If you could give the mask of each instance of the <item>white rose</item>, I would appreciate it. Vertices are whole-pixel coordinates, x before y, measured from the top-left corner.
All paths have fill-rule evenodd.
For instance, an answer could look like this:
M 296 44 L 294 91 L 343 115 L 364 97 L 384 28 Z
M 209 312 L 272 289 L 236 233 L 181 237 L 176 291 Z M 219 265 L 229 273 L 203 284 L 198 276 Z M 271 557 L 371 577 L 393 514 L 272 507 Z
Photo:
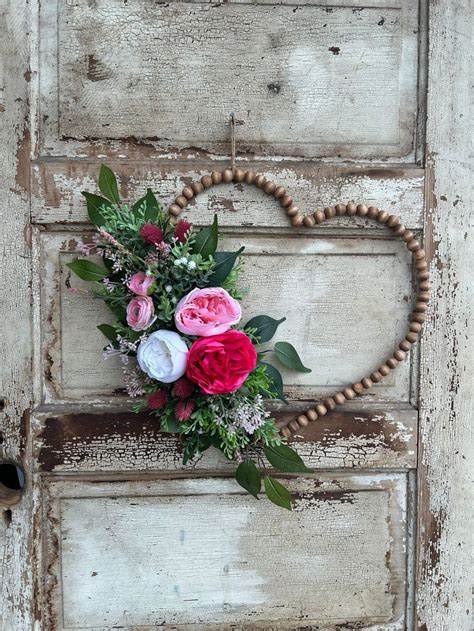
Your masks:
M 137 355 L 138 363 L 142 371 L 152 378 L 165 383 L 170 383 L 175 381 L 185 374 L 188 351 L 187 345 L 180 335 L 172 331 L 160 330 L 153 333 L 146 339 L 139 344 Z

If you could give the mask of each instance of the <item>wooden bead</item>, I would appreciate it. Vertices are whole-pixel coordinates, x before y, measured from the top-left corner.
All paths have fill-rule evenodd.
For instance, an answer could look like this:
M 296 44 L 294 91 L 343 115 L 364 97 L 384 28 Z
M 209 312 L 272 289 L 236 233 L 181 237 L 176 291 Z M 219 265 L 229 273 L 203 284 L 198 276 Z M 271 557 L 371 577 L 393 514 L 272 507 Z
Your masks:
M 327 409 L 323 404 L 317 404 L 315 407 L 315 409 L 318 414 L 318 416 L 322 416 L 326 415 L 328 410 Z
M 281 198 L 280 203 L 282 207 L 286 208 L 292 205 L 293 204 L 293 200 L 291 196 L 287 193 Z
M 253 171 L 249 170 L 250 171 L 246 171 L 244 175 L 244 181 L 248 184 L 253 184 L 253 183 L 255 179 L 256 175 Z
M 291 434 L 291 432 L 288 427 L 284 427 L 280 430 L 281 432 L 281 434 L 285 437 L 289 437 Z
M 429 271 L 425 270 L 419 270 L 417 274 L 419 281 L 425 281 L 429 280 L 430 276 Z
M 396 350 L 394 353 L 394 357 L 400 362 L 404 360 L 406 358 L 406 354 L 404 351 L 400 350 Z
M 293 420 L 289 422 L 289 428 L 294 432 L 298 431 L 300 427 L 297 421 L 295 420 Z
M 407 243 L 414 239 L 414 235 L 412 231 L 408 230 L 402 235 L 402 239 Z
M 187 206 L 188 201 L 184 195 L 180 195 L 175 199 L 175 203 L 183 209 Z
M 190 186 L 187 186 L 183 189 L 182 194 L 185 198 L 189 200 L 193 198 L 194 197 L 194 193 Z
M 346 214 L 350 216 L 356 215 L 357 211 L 357 206 L 355 203 L 351 202 L 346 205 Z
M 192 182 L 190 186 L 193 191 L 195 195 L 199 194 L 203 192 L 204 188 L 201 182 L 199 181 L 195 181 L 197 182 Z
M 291 206 L 286 209 L 286 212 L 289 217 L 292 217 L 298 214 L 299 213 L 299 209 L 297 205 L 293 204 Z
M 257 174 L 254 181 L 254 185 L 260 188 L 263 188 L 265 185 L 267 181 L 264 175 L 260 174 Z
M 364 389 L 370 389 L 373 385 L 373 383 L 371 379 L 367 377 L 366 377 L 361 380 L 362 386 L 363 384 Z
M 276 187 L 275 183 L 272 181 L 267 181 L 264 186 L 263 189 L 266 194 L 273 195 L 274 191 L 275 191 Z
M 346 206 L 343 204 L 338 204 L 335 206 L 336 214 L 339 215 L 345 215 L 346 213 Z
M 182 211 L 181 207 L 176 204 L 172 204 L 169 208 L 169 213 L 174 216 L 177 217 Z
M 331 397 L 324 400 L 323 403 L 326 407 L 328 410 L 332 410 L 336 407 L 336 403 L 334 399 Z
M 343 392 L 344 396 L 347 400 L 351 400 L 355 398 L 356 396 L 356 395 L 355 391 L 351 388 L 345 388 Z
M 378 368 L 378 372 L 383 376 L 385 377 L 386 376 L 390 373 L 391 369 L 387 364 L 383 364 Z
M 304 217 L 303 224 L 307 227 L 313 227 L 315 224 L 316 223 L 314 218 L 312 215 L 308 215 Z
M 325 213 L 323 211 L 319 210 L 317 210 L 314 214 L 314 218 L 316 223 L 319 224 L 323 223 L 326 217 Z
M 291 223 L 293 227 L 299 227 L 303 225 L 304 217 L 302 213 L 300 213 L 292 217 L 291 218 Z
M 415 333 L 419 333 L 421 331 L 422 327 L 422 325 L 418 322 L 414 322 L 414 321 L 410 323 L 409 328 L 410 331 Z
M 370 374 L 370 379 L 375 383 L 379 383 L 382 379 L 383 377 L 380 372 L 376 371 L 375 371 Z
M 297 419 L 298 424 L 302 427 L 306 427 L 309 423 L 309 418 L 305 415 L 299 415 Z
M 324 208 L 324 213 L 325 217 L 329 219 L 335 216 L 336 215 L 336 211 L 334 206 L 332 206 Z
M 368 215 L 369 217 L 374 219 L 378 217 L 379 211 L 377 207 L 373 206 L 369 206 L 368 211 Z
M 223 182 L 228 183 L 232 182 L 233 178 L 233 171 L 230 169 L 225 169 L 222 173 L 222 178 Z
M 412 344 L 416 342 L 418 338 L 418 333 L 412 332 L 411 331 L 406 334 L 406 340 L 410 342 Z M 404 350 L 403 348 L 402 350 Z
M 361 394 L 363 392 L 364 388 L 361 382 L 357 382 L 353 384 L 352 383 L 352 388 L 357 394 Z
M 386 360 L 386 364 L 392 369 L 395 369 L 398 365 L 399 361 L 394 358 L 393 357 Z
M 415 322 L 421 323 L 421 324 L 425 322 L 426 318 L 426 314 L 425 313 L 417 312 L 419 313 L 414 313 L 412 320 Z
M 361 216 L 366 216 L 368 212 L 368 207 L 364 204 L 361 204 L 357 205 L 357 214 Z
M 423 259 L 419 261 L 416 261 L 415 266 L 418 272 L 419 271 L 423 271 L 427 270 L 428 266 L 426 259 Z
M 213 184 L 216 185 L 221 183 L 222 181 L 222 173 L 218 171 L 212 171 L 211 174 L 211 179 Z
M 420 260 L 426 257 L 426 253 L 421 247 L 414 252 L 413 256 L 415 260 Z
M 314 409 L 310 409 L 306 411 L 306 413 L 307 417 L 313 422 L 317 420 L 318 419 L 318 415 L 316 411 Z
M 422 291 L 429 291 L 431 288 L 431 282 L 426 280 L 419 283 L 419 290 Z
M 243 181 L 245 173 L 242 169 L 238 168 L 235 168 L 233 172 L 233 181 L 237 183 L 239 183 Z
M 380 211 L 378 217 L 378 221 L 383 224 L 386 223 L 390 215 L 389 214 L 387 211 Z
M 337 405 L 341 405 L 345 403 L 345 399 L 346 401 L 344 394 L 341 392 L 339 392 L 332 396 L 335 402 Z
M 204 188 L 204 189 L 209 188 L 213 185 L 212 178 L 209 176 L 211 175 L 205 175 L 201 177 L 201 182 Z
M 418 302 L 415 306 L 415 307 L 414 311 L 418 313 L 425 313 L 427 310 L 427 304 L 424 302 Z
M 407 244 L 407 249 L 410 251 L 415 252 L 421 249 L 421 246 L 418 240 L 414 239 L 411 239 Z M 422 258 L 424 257 L 419 257 Z
M 394 214 L 390 215 L 387 221 L 387 225 L 391 228 L 393 228 L 399 224 L 400 224 L 400 218 L 396 215 L 392 215 Z
M 395 236 L 399 236 L 399 237 L 403 235 L 407 229 L 406 229 L 405 225 L 401 224 L 398 224 L 393 227 L 393 233 Z
M 430 293 L 426 291 L 424 292 L 422 291 L 421 293 L 420 291 L 417 297 L 418 302 L 424 302 L 428 303 L 430 298 Z
M 406 339 L 402 341 L 401 341 L 399 345 L 399 348 L 403 351 L 407 352 L 410 351 L 412 345 L 413 344 Z
M 281 199 L 287 192 L 286 188 L 282 186 L 277 186 L 274 191 L 273 194 L 276 199 Z

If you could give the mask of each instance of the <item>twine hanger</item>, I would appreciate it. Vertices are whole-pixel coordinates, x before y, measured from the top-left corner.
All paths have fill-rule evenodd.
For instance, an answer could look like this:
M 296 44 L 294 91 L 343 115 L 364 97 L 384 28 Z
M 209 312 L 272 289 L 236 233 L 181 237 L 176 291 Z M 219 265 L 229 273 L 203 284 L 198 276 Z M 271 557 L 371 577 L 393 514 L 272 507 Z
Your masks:
M 232 171 L 235 171 L 236 147 L 236 136 L 235 129 L 236 125 L 235 116 L 234 112 L 230 112 L 230 120 L 231 142 L 231 167 Z

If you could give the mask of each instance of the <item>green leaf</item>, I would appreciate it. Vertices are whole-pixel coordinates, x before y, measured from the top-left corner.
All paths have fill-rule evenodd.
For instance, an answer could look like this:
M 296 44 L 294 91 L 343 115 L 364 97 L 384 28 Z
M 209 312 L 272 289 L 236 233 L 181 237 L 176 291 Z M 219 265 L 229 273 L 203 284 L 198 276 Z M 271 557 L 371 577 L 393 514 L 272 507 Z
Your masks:
M 265 315 L 259 315 L 261 316 L 256 316 L 250 319 L 245 326 L 244 329 L 256 329 L 255 336 L 259 338 L 260 343 L 264 343 L 270 341 L 273 337 L 279 325 L 286 320 L 286 316 L 279 320 L 277 320 Z
M 116 177 L 113 172 L 110 168 L 103 164 L 102 164 L 100 169 L 99 178 L 99 188 L 101 192 L 107 199 L 116 204 L 120 202 Z
M 285 444 L 280 445 L 270 446 L 264 446 L 264 452 L 266 457 L 272 466 L 281 471 L 290 473 L 307 472 L 312 472 L 304 463 L 300 457 L 295 451 Z
M 115 316 L 119 322 L 124 323 L 126 323 L 127 316 L 125 308 L 119 305 L 115 305 L 110 303 L 111 302 L 106 302 L 107 305 L 111 311 Z
M 238 257 L 245 249 L 243 245 L 237 252 L 215 252 L 213 256 L 216 263 L 212 274 L 208 280 L 207 285 L 209 287 L 218 287 L 223 283 L 231 271 Z
M 273 388 L 279 399 L 288 405 L 288 402 L 284 395 L 283 386 L 283 381 L 281 373 L 272 365 L 265 362 L 260 362 L 261 365 L 265 366 L 266 374 L 271 380 Z
M 287 367 L 298 372 L 309 373 L 312 371 L 303 365 L 296 350 L 290 343 L 286 342 L 277 342 L 274 347 L 274 350 L 279 360 Z
M 160 431 L 167 433 L 181 433 L 183 429 L 182 423 L 180 423 L 175 419 L 172 418 L 165 421 L 161 421 L 160 426 Z
M 94 225 L 101 227 L 105 225 L 106 221 L 101 213 L 101 209 L 104 207 L 109 209 L 112 205 L 108 200 L 103 197 L 84 191 L 81 194 L 85 197 L 86 201 L 89 218 Z
M 257 467 L 253 461 L 249 459 L 241 463 L 238 467 L 235 473 L 236 480 L 241 487 L 242 487 L 257 499 L 259 499 L 258 494 L 261 490 L 261 475 Z
M 108 276 L 109 274 L 108 270 L 89 260 L 82 259 L 77 259 L 66 265 L 80 278 L 87 281 L 99 281 Z
M 117 338 L 117 333 L 116 329 L 112 326 L 108 324 L 102 324 L 97 326 L 97 327 L 103 334 L 106 338 L 113 342 L 115 342 Z
M 201 254 L 204 259 L 206 259 L 214 255 L 217 247 L 218 239 L 218 224 L 217 215 L 214 215 L 214 219 L 212 225 L 204 228 L 196 235 L 192 248 L 193 254 Z
M 161 206 L 154 194 L 150 188 L 148 187 L 146 195 L 139 199 L 132 207 L 132 211 L 135 215 L 139 209 L 145 204 L 145 210 L 144 217 L 145 221 L 150 222 L 156 222 L 156 221 L 161 210 Z
M 287 488 L 279 482 L 273 478 L 269 476 L 265 476 L 264 481 L 264 485 L 266 494 L 269 500 L 278 506 L 286 509 L 292 511 L 291 496 Z

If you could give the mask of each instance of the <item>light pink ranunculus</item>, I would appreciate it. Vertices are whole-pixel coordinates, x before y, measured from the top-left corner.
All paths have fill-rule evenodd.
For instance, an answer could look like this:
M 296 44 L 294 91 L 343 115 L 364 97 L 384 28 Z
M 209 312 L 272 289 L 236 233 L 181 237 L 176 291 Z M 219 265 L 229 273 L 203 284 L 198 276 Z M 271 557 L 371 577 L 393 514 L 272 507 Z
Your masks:
M 136 272 L 130 279 L 128 283 L 128 288 L 135 294 L 141 296 L 147 296 L 151 287 L 152 287 L 155 281 L 154 277 L 149 275 L 144 272 Z
M 156 317 L 154 314 L 154 307 L 152 299 L 147 296 L 135 296 L 130 302 L 127 307 L 127 324 L 135 331 L 141 331 L 146 329 L 155 321 Z
M 178 330 L 185 334 L 194 336 L 205 337 L 223 333 L 239 322 L 241 317 L 241 306 L 224 288 L 213 287 L 215 288 L 194 289 L 179 301 L 175 315 L 175 323 Z

